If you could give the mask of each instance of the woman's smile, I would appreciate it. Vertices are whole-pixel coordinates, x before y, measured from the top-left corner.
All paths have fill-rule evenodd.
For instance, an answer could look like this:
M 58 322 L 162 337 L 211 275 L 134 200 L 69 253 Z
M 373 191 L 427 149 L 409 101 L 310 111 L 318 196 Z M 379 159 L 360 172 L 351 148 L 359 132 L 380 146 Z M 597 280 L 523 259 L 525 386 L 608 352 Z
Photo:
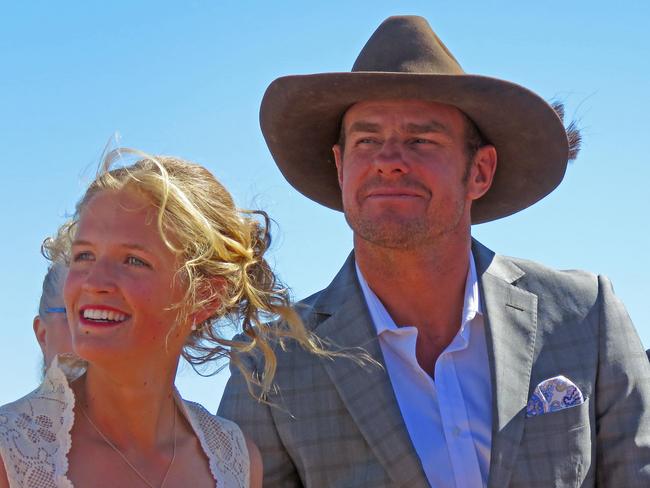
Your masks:
M 130 362 L 140 360 L 149 364 L 156 357 L 168 362 L 173 355 L 160 355 L 160 351 L 170 347 L 174 352 L 182 350 L 189 327 L 185 322 L 177 325 L 178 309 L 174 307 L 182 300 L 185 290 L 184 283 L 176 276 L 180 265 L 176 254 L 168 248 L 156 224 L 156 208 L 146 196 L 133 190 L 125 189 L 118 191 L 101 191 L 91 198 L 81 212 L 75 237 L 72 243 L 70 269 L 64 290 L 75 348 L 78 355 L 89 361 L 119 362 L 128 357 Z M 172 329 L 178 325 L 184 333 L 171 335 Z
M 101 327 L 123 325 L 130 317 L 130 315 L 113 307 L 102 305 L 88 305 L 80 308 L 79 313 L 79 320 L 82 325 L 89 326 L 99 326 Z

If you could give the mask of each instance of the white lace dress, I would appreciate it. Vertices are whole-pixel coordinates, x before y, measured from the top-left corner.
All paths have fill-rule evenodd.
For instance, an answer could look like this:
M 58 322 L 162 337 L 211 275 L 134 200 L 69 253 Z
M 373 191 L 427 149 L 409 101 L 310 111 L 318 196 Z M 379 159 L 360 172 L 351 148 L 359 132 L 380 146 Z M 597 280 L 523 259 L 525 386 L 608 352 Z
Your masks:
M 83 363 L 64 356 L 60 356 L 53 361 L 40 387 L 18 401 L 0 407 L 0 452 L 11 488 L 74 488 L 67 476 L 68 466 L 67 455 L 71 446 L 71 431 L 74 421 L 74 395 L 68 383 L 86 372 Z M 178 405 L 192 427 L 208 459 L 211 472 L 218 488 L 249 488 L 249 455 L 242 432 L 235 423 L 210 414 L 202 405 L 183 400 L 178 395 Z

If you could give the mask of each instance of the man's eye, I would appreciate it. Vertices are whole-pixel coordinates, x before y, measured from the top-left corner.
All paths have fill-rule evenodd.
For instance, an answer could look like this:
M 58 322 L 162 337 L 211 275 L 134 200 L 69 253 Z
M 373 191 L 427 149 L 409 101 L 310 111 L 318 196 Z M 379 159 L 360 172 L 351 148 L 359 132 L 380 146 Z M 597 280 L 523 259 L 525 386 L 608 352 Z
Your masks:
M 151 267 L 148 263 L 141 259 L 137 257 L 133 256 L 128 256 L 126 259 L 126 264 L 127 264 L 139 267 Z
M 80 251 L 82 252 L 75 253 L 73 256 L 73 262 L 90 261 L 94 259 L 94 257 L 92 253 L 88 251 Z
M 357 145 L 374 144 L 377 142 L 376 139 L 369 137 L 364 137 L 366 138 L 361 138 L 357 139 L 356 144 Z

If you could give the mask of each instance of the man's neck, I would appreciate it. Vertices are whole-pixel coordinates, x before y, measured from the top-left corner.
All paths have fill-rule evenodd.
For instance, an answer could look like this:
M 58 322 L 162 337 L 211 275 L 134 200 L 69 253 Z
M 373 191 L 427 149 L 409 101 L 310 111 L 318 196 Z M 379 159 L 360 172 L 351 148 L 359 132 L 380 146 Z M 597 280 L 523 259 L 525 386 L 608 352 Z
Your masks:
M 392 249 L 380 248 L 360 239 L 355 236 L 355 258 L 360 270 L 369 286 L 381 301 L 398 326 L 415 326 L 418 330 L 418 338 L 416 352 L 420 366 L 432 376 L 437 357 L 449 344 L 457 332 L 460 325 L 464 299 L 464 293 L 469 265 L 469 253 L 472 239 L 468 235 L 457 237 L 450 241 L 416 249 Z

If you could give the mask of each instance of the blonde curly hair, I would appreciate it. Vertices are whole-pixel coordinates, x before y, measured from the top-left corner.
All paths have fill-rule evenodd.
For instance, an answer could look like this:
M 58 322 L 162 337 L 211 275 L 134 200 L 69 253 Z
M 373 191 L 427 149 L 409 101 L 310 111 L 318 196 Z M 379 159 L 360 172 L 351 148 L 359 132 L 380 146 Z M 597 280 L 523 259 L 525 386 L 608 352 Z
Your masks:
M 258 350 L 263 356 L 265 366 L 261 378 L 242 370 L 252 393 L 252 385 L 258 386 L 260 399 L 270 390 L 276 367 L 276 358 L 273 348 L 288 338 L 295 340 L 304 348 L 318 355 L 331 356 L 338 353 L 325 351 L 318 340 L 305 329 L 297 313 L 291 308 L 288 291 L 279 282 L 264 256 L 271 242 L 269 230 L 270 219 L 264 211 L 239 209 L 224 186 L 204 167 L 178 158 L 166 156 L 151 156 L 133 149 L 121 148 L 110 152 L 105 156 L 97 176 L 78 203 L 73 218 L 60 229 L 56 237 L 48 240 L 44 246 L 44 254 L 52 260 L 69 262 L 70 246 L 80 214 L 89 201 L 99 192 L 133 189 L 146 196 L 158 210 L 157 227 L 167 247 L 183 259 L 178 275 L 188 287 L 181 302 L 171 306 L 179 309 L 179 321 L 184 322 L 193 313 L 209 305 L 218 304 L 216 311 L 208 319 L 194 326 L 181 355 L 195 368 L 226 356 L 243 370 L 237 354 Z M 240 325 L 250 340 L 246 343 L 229 340 L 222 336 L 224 321 Z M 134 157 L 138 160 L 132 165 L 110 169 L 126 156 Z

